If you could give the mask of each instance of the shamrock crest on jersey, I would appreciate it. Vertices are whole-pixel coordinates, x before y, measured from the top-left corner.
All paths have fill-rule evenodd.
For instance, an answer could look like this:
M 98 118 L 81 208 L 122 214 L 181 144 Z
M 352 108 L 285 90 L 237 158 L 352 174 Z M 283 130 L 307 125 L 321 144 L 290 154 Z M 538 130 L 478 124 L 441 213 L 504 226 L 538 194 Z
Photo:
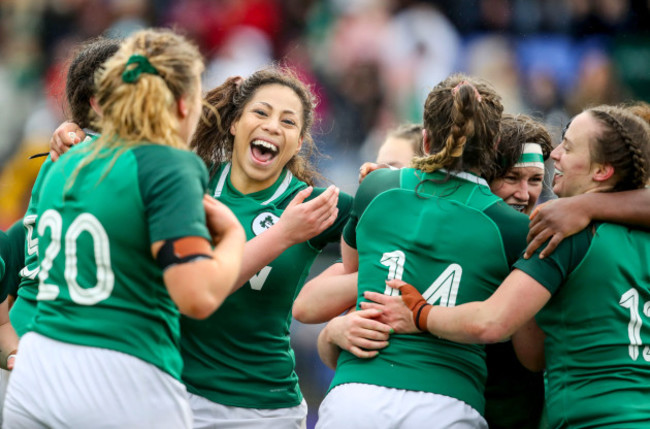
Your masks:
M 256 236 L 260 234 L 271 227 L 276 224 L 279 219 L 279 217 L 274 214 L 270 212 L 264 212 L 254 217 L 251 227 L 253 231 Z

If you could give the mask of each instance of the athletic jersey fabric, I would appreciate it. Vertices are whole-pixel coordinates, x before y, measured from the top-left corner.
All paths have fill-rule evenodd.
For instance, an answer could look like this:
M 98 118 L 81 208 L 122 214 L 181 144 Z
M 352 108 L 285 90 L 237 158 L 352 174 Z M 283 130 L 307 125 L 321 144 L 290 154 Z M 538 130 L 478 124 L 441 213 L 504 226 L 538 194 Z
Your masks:
M 386 287 L 385 279 L 401 279 L 417 288 L 430 303 L 448 306 L 487 299 L 509 273 L 510 265 L 524 248 L 528 222 L 527 217 L 513 210 L 491 192 L 485 180 L 468 173 L 450 174 L 440 170 L 431 174 L 412 169 L 393 171 L 386 169 L 371 173 L 361 185 L 355 198 L 354 209 L 344 233 L 345 243 L 357 248 L 359 256 L 358 304 L 366 290 L 398 296 L 398 291 Z M 392 335 L 389 345 L 373 359 L 360 359 L 345 351 L 340 356 L 332 387 L 345 383 L 364 383 L 400 389 L 429 392 L 449 396 L 464 401 L 482 414 L 484 409 L 484 387 L 486 375 L 484 346 L 454 343 L 423 333 L 408 335 Z
M 213 315 L 202 321 L 181 317 L 182 334 L 181 339 L 183 359 L 185 363 L 183 378 L 189 392 L 224 405 L 240 407 L 265 409 L 295 407 L 303 400 L 298 384 L 294 354 L 290 346 L 289 332 L 293 300 L 303 285 L 313 261 L 327 243 L 338 241 L 352 206 L 352 197 L 341 192 L 338 203 L 339 214 L 333 225 L 318 236 L 289 248 L 229 297 Z M 285 169 L 276 182 L 265 190 L 245 195 L 236 190 L 230 182 L 230 163 L 219 165 L 209 185 L 210 193 L 233 211 L 243 226 L 249 240 L 274 225 L 297 193 L 308 186 L 296 178 Z M 309 199 L 319 196 L 325 189 L 315 188 Z
M 50 168 L 41 190 L 37 209 L 38 247 L 41 262 L 37 310 L 33 324 L 33 331 L 58 341 L 119 351 L 139 358 L 180 379 L 182 364 L 179 348 L 179 311 L 169 295 L 163 281 L 162 273 L 151 253 L 151 245 L 158 241 L 188 236 L 199 236 L 211 240 L 206 224 L 202 200 L 207 184 L 207 170 L 199 158 L 191 152 L 160 145 L 145 143 L 116 153 L 117 149 L 103 151 L 88 165 L 77 171 L 77 166 L 90 151 L 90 142 L 81 144 L 71 150 Z M 74 173 L 74 183 L 68 181 Z
M 650 419 L 650 328 L 650 233 L 617 225 L 604 223 L 587 229 L 563 241 L 551 255 L 541 260 L 537 257 L 518 261 L 514 266 L 527 273 L 551 292 L 551 299 L 536 317 L 537 323 L 546 334 L 545 351 L 548 381 L 546 400 L 550 427 L 571 427 L 646 428 Z
M 0 277 L 0 302 L 4 301 L 7 295 L 16 295 L 17 289 L 20 282 L 19 272 L 24 266 L 24 247 L 25 237 L 23 229 L 22 220 L 18 220 L 5 232 L 0 232 L 0 257 L 5 261 L 5 275 Z
M 36 231 L 37 209 L 44 180 L 54 163 L 48 155 L 41 167 L 33 187 L 27 210 L 22 221 L 24 228 L 24 266 L 20 272 L 21 281 L 18 286 L 17 299 L 10 312 L 11 323 L 19 337 L 30 331 L 36 309 L 36 296 L 38 292 L 38 274 L 39 270 L 38 247 L 38 239 Z

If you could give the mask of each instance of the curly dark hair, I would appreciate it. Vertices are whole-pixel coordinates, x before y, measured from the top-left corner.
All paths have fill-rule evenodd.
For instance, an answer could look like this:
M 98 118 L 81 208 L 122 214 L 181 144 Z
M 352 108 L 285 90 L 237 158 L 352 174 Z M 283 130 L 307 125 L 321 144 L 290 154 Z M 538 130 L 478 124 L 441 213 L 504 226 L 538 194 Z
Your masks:
M 287 67 L 274 66 L 257 71 L 246 79 L 239 77 L 232 77 L 228 79 L 221 85 L 208 92 L 205 98 L 207 104 L 203 110 L 204 121 L 200 121 L 195 132 L 190 145 L 203 160 L 209 168 L 216 163 L 231 161 L 235 137 L 229 132 L 231 126 L 241 115 L 246 104 L 251 100 L 258 89 L 266 85 L 279 84 L 292 89 L 301 101 L 303 114 L 303 124 L 300 135 L 303 140 L 302 149 L 287 163 L 286 167 L 297 178 L 310 185 L 322 178 L 311 164 L 312 157 L 318 152 L 311 135 L 311 128 L 313 124 L 316 101 L 315 97 L 308 86 L 297 77 L 294 71 Z

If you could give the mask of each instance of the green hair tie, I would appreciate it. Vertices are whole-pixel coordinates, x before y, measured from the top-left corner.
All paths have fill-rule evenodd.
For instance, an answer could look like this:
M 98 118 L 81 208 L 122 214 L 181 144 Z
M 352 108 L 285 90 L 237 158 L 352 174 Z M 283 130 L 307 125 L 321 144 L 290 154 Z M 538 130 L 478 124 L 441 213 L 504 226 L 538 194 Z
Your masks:
M 154 75 L 159 75 L 159 73 L 155 67 L 150 64 L 149 60 L 145 56 L 137 54 L 131 55 L 126 64 L 125 69 L 122 75 L 123 82 L 128 83 L 132 83 L 136 82 L 138 78 L 142 73 L 146 73 Z M 127 68 L 132 64 L 136 64 L 136 66 L 129 69 Z

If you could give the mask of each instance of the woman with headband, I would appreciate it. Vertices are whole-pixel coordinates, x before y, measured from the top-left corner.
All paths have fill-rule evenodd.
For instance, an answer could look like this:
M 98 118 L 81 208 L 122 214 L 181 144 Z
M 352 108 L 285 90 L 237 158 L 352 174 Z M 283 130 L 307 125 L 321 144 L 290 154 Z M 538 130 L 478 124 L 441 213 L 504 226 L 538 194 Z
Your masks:
M 388 344 L 390 324 L 400 329 L 395 319 L 391 319 L 393 307 L 402 301 L 398 298 L 379 294 L 371 294 L 376 301 L 382 303 L 380 307 L 367 303 L 362 303 L 364 310 L 337 317 L 340 312 L 354 304 L 357 282 L 356 274 L 334 275 L 342 270 L 342 264 L 336 264 L 306 285 L 294 304 L 294 317 L 305 323 L 320 323 L 335 317 L 319 335 L 319 351 L 325 363 L 334 369 L 341 349 L 346 350 L 361 358 L 375 357 Z M 525 115 L 504 114 L 501 121 L 501 135 L 489 182 L 491 190 L 516 210 L 529 214 L 541 194 L 544 174 L 544 162 L 552 151 L 551 137 L 542 124 Z M 522 367 L 515 356 L 511 342 L 488 346 L 487 354 L 488 376 L 486 390 L 486 418 L 490 427 L 511 428 L 538 427 L 543 405 L 543 382 L 541 374 L 535 374 Z M 383 163 L 390 164 L 391 159 L 383 159 Z
M 650 251 L 650 233 L 610 223 L 596 223 L 563 241 L 552 254 L 542 259 L 536 254 L 530 259 L 520 259 L 514 265 L 514 270 L 489 299 L 448 308 L 428 305 L 414 288 L 397 281 L 388 282 L 393 287 L 399 287 L 404 301 L 411 310 L 415 327 L 449 340 L 467 343 L 488 343 L 500 341 L 512 336 L 519 358 L 530 368 L 547 368 L 548 385 L 546 405 L 550 427 L 576 427 L 645 428 L 650 420 L 649 389 L 650 367 L 647 360 L 650 325 L 648 318 L 650 295 L 650 272 L 648 266 Z M 597 192 L 616 192 L 644 188 L 650 174 L 650 125 L 627 109 L 610 106 L 600 106 L 586 110 L 574 118 L 565 132 L 562 143 L 550 154 L 555 163 L 554 192 L 561 198 Z

